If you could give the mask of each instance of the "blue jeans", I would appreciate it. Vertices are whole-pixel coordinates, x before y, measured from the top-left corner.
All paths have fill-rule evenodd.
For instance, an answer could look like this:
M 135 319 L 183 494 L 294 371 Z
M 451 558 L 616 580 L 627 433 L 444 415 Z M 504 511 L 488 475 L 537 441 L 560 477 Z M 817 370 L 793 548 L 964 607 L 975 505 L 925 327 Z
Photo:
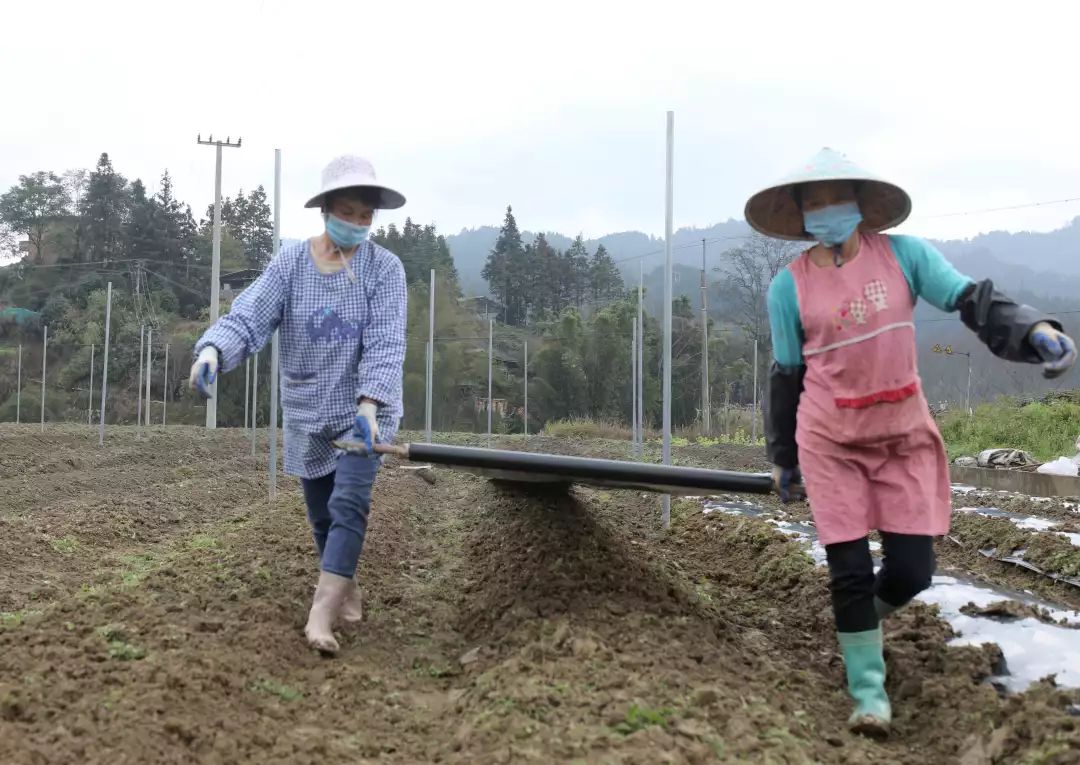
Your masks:
M 338 458 L 336 472 L 317 479 L 302 479 L 303 492 L 313 536 L 320 557 L 322 571 L 350 578 L 354 576 L 365 538 L 371 501 L 372 488 L 380 463 L 380 459 L 346 453 Z

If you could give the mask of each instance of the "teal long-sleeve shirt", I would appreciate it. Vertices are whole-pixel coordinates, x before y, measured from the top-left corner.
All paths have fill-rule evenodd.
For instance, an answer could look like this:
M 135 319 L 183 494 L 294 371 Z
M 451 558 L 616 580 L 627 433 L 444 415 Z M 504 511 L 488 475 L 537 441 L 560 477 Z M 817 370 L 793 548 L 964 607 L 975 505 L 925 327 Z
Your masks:
M 914 298 L 921 298 L 943 311 L 950 312 L 956 310 L 958 299 L 973 280 L 957 271 L 934 246 L 922 238 L 889 234 L 888 238 Z M 771 329 L 774 358 L 780 367 L 795 368 L 804 364 L 803 350 L 804 337 L 794 276 L 786 267 L 776 275 L 767 291 L 767 305 Z

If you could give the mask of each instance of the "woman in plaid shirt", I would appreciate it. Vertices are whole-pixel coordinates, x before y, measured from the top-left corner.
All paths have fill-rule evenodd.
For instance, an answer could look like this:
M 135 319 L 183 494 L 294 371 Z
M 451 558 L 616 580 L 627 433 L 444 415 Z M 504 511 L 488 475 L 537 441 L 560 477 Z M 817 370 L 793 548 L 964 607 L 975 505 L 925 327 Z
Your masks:
M 354 578 L 366 531 L 373 483 L 380 462 L 375 455 L 339 454 L 331 442 L 353 430 L 353 437 L 370 445 L 393 440 L 402 415 L 402 379 L 405 348 L 407 293 L 404 269 L 398 257 L 368 239 L 376 209 L 399 209 L 406 201 L 400 193 L 378 182 L 370 162 L 356 156 L 341 156 L 323 170 L 321 190 L 304 206 L 321 208 L 326 227 L 322 234 L 283 250 L 256 281 L 235 300 L 230 311 L 207 330 L 197 344 L 189 383 L 206 397 L 219 371 L 229 372 L 264 346 L 275 330 L 280 329 L 285 472 L 301 478 L 311 528 L 321 561 L 321 571 L 304 633 L 311 647 L 332 654 L 340 648 L 332 632 L 337 617 L 351 623 L 361 620 L 361 595 Z

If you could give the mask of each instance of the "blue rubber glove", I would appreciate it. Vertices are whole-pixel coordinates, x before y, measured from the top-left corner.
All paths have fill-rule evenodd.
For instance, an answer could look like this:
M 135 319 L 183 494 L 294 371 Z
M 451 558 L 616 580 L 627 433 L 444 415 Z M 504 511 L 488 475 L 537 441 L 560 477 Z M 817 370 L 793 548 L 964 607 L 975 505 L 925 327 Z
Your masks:
M 800 468 L 782 468 L 778 466 L 773 468 L 773 477 L 774 487 L 783 503 L 803 500 L 806 496 Z
M 374 455 L 374 444 L 378 441 L 379 431 L 376 417 L 377 407 L 375 403 L 365 401 L 359 404 L 353 430 L 353 440 L 363 442 L 368 451 L 369 455 Z
M 1077 352 L 1075 344 L 1069 336 L 1059 331 L 1047 322 L 1041 322 L 1033 327 L 1029 335 L 1029 341 L 1043 360 L 1043 376 L 1048 379 L 1053 379 L 1067 372 L 1075 363 L 1077 359 Z
M 190 387 L 198 392 L 203 399 L 211 399 L 214 384 L 219 370 L 219 355 L 217 349 L 212 346 L 207 346 L 199 354 L 190 371 L 189 382 Z

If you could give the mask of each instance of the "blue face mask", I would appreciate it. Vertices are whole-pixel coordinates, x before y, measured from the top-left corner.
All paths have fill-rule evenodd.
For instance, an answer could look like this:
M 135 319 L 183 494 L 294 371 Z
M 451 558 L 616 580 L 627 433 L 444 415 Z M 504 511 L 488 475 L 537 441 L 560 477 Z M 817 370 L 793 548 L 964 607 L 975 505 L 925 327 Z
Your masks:
M 805 230 L 819 242 L 829 247 L 840 245 L 849 239 L 856 230 L 862 219 L 858 204 L 853 201 L 825 207 L 817 210 L 803 212 Z
M 332 242 L 340 248 L 347 249 L 352 249 L 367 241 L 370 231 L 370 226 L 358 225 L 341 219 L 329 213 L 324 213 L 325 230 Z

